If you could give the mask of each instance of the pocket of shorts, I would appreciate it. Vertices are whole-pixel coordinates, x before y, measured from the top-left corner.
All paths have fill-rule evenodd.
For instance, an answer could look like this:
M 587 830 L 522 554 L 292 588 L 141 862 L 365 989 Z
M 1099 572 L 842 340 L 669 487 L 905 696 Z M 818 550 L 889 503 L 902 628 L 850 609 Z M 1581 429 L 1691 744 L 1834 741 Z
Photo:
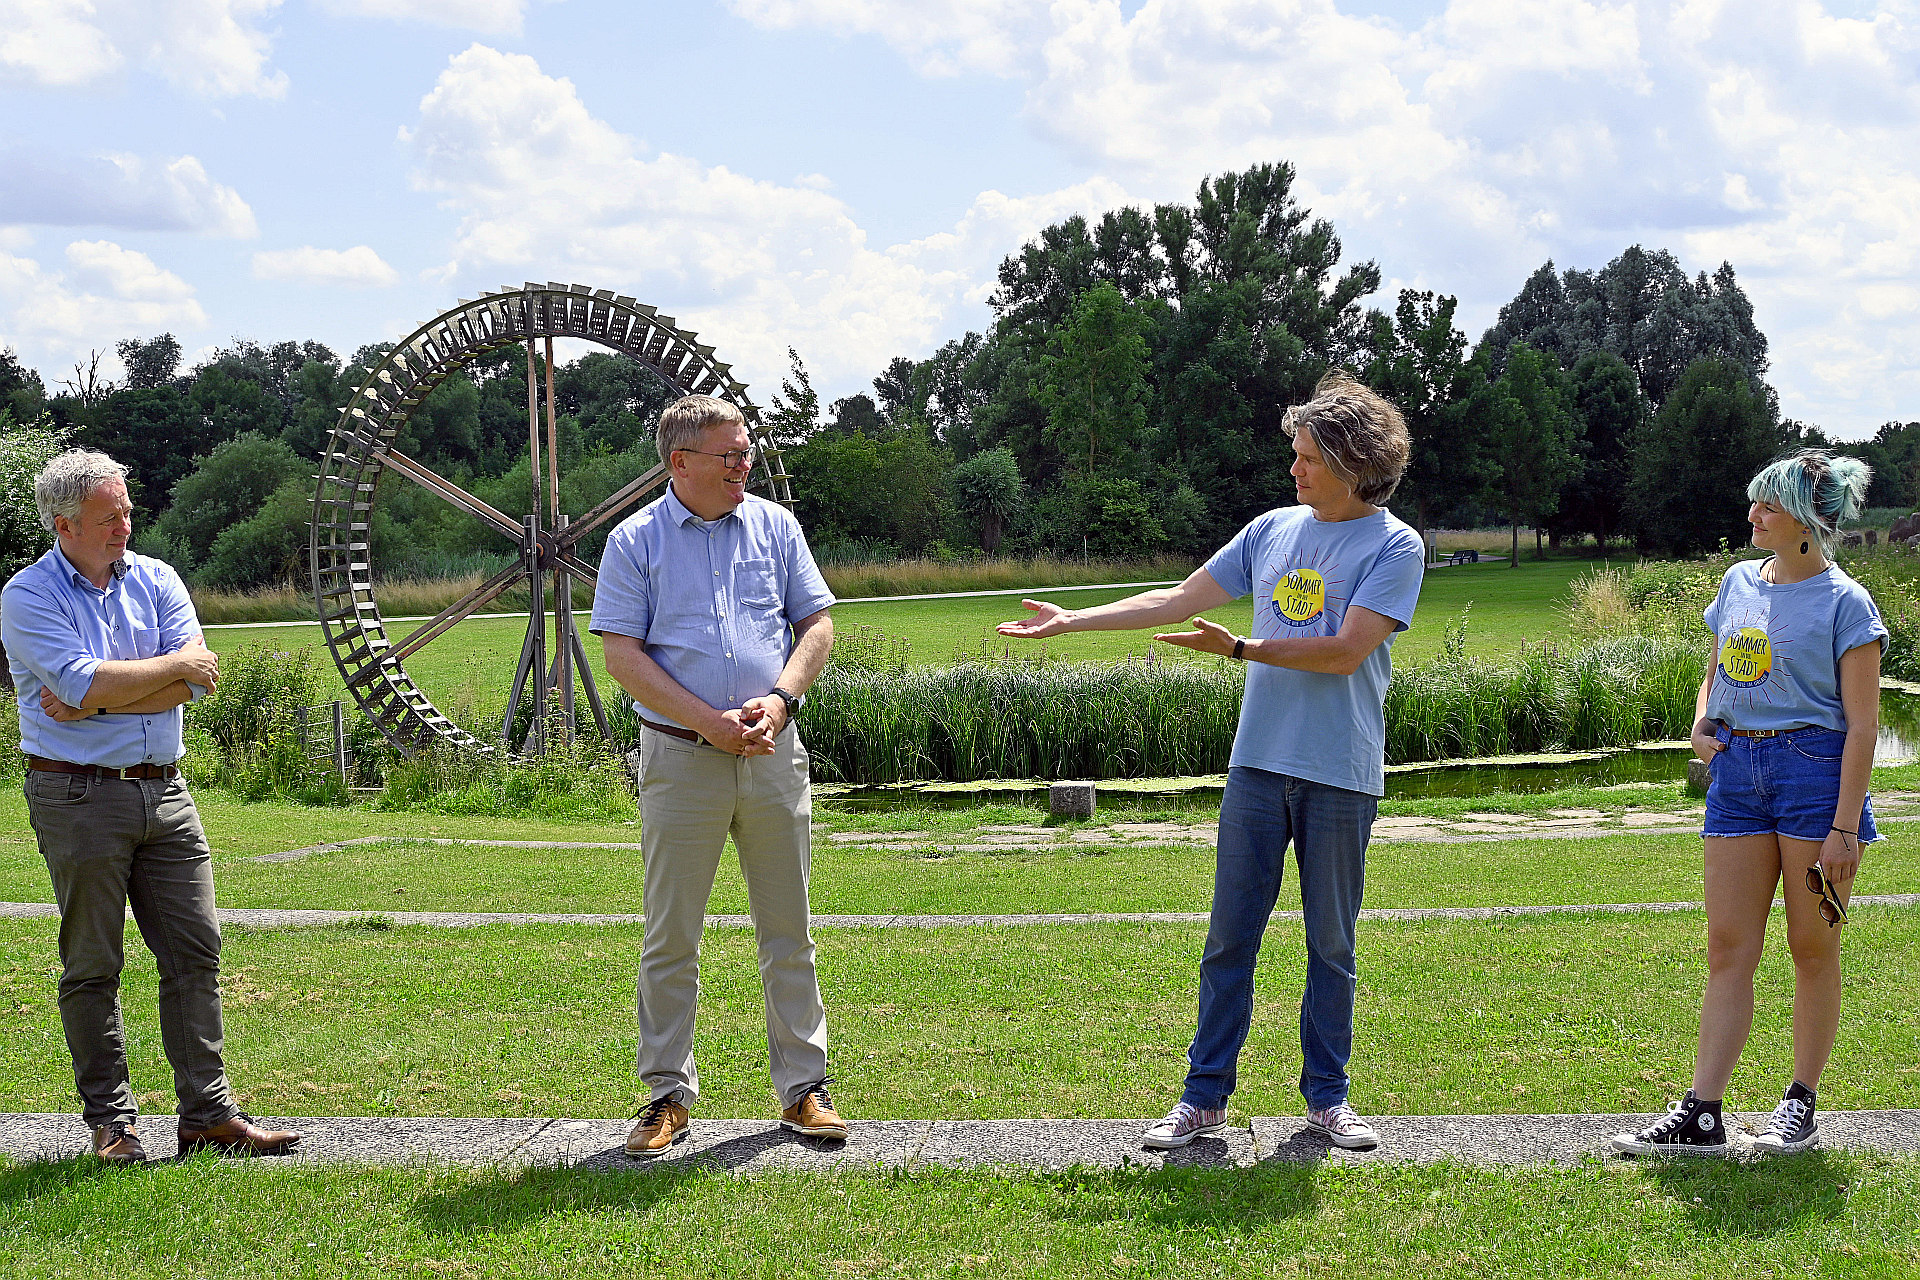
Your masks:
M 87 798 L 92 779 L 86 775 L 35 770 L 29 772 L 26 787 L 28 797 L 38 803 L 58 805 L 78 804 Z

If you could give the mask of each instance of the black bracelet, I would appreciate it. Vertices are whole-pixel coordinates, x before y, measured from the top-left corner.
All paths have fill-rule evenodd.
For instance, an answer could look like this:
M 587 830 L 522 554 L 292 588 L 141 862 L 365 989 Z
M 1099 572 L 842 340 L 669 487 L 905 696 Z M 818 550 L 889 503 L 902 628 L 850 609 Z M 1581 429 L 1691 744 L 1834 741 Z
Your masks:
M 1233 660 L 1244 660 L 1244 652 L 1246 641 L 1244 638 L 1237 638 L 1232 655 Z
M 1831 826 L 1830 831 L 1838 832 L 1842 834 L 1858 837 L 1858 832 L 1840 828 L 1836 826 Z

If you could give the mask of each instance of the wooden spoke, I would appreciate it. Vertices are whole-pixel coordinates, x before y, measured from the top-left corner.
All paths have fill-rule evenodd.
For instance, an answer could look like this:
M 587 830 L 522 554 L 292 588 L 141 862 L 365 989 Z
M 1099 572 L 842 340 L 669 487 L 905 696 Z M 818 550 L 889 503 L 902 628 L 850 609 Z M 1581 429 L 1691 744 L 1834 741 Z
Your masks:
M 527 575 L 523 564 L 510 566 L 421 626 L 389 651 L 389 659 L 400 662 L 423 647 L 458 622 L 499 597 Z
M 390 446 L 385 452 L 385 462 L 398 472 L 447 500 L 453 505 L 473 515 L 509 538 L 518 541 L 522 532 L 520 525 L 488 504 Z

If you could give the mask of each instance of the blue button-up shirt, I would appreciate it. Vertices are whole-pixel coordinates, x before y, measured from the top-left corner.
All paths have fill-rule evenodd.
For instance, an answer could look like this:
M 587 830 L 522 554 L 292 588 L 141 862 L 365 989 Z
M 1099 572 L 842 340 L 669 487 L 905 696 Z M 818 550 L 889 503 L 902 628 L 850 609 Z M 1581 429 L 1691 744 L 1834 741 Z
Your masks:
M 61 724 L 43 713 L 39 697 L 44 686 L 69 706 L 82 707 L 96 671 L 102 661 L 145 659 L 177 651 L 202 632 L 189 595 L 177 573 L 164 562 L 128 551 L 113 566 L 107 587 L 96 587 L 72 566 L 57 546 L 13 577 L 0 594 L 0 629 L 18 695 L 21 747 L 25 753 L 68 762 L 118 768 L 139 764 L 170 764 L 184 754 L 182 708 L 149 714 L 105 714 Z M 190 684 L 195 698 L 205 691 Z
M 792 624 L 836 603 L 813 559 L 798 521 L 784 506 L 750 494 L 731 514 L 708 524 L 689 511 L 669 487 L 667 493 L 619 525 L 609 537 L 598 571 L 590 627 L 595 634 L 610 632 L 642 640 L 645 652 L 684 688 L 715 709 L 732 709 L 772 691 L 793 649 Z M 649 707 L 648 716 L 668 719 Z

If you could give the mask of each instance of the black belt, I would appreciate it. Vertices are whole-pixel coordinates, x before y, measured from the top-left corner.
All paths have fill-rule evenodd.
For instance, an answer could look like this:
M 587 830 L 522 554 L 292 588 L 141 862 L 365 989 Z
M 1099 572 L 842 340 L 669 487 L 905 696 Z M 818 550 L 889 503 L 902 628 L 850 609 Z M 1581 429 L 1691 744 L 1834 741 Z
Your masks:
M 26 755 L 27 769 L 37 771 L 121 779 L 172 779 L 180 772 L 175 765 L 140 764 L 121 768 L 73 763 Z

